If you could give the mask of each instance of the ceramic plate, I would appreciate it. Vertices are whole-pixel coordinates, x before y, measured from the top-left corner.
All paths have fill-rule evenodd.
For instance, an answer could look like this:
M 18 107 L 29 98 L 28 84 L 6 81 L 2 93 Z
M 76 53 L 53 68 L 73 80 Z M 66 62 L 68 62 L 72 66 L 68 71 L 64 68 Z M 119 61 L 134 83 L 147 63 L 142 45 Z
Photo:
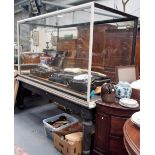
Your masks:
M 139 127 L 140 127 L 140 111 L 135 113 L 131 116 L 131 121 Z
M 65 68 L 64 71 L 67 72 L 80 73 L 81 71 L 81 69 L 79 68 Z
M 122 106 L 130 108 L 135 108 L 139 107 L 139 105 L 137 101 L 133 99 L 125 98 L 123 98 L 119 100 L 119 104 Z

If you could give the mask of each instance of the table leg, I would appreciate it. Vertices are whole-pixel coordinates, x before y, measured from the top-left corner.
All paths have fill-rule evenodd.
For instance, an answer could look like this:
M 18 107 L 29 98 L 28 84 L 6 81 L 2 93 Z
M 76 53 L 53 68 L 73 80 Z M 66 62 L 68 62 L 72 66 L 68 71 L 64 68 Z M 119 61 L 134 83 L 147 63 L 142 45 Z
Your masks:
M 84 120 L 83 123 L 83 130 L 84 134 L 83 141 L 83 155 L 89 155 L 90 154 L 91 140 L 91 135 L 93 126 L 93 122 L 90 120 Z
M 16 106 L 21 109 L 23 109 L 25 107 L 24 102 L 24 87 L 23 89 L 22 84 L 23 83 L 19 82 L 19 86 L 16 100 Z

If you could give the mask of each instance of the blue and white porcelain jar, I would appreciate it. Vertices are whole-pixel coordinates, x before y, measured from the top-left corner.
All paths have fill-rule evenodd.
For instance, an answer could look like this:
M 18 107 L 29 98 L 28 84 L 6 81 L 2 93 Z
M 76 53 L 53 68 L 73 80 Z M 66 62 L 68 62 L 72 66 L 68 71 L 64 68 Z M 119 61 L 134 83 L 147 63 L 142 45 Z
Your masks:
M 132 88 L 129 83 L 125 82 L 119 82 L 118 84 L 114 86 L 115 90 L 115 96 L 120 99 L 123 98 L 130 98 L 132 93 Z

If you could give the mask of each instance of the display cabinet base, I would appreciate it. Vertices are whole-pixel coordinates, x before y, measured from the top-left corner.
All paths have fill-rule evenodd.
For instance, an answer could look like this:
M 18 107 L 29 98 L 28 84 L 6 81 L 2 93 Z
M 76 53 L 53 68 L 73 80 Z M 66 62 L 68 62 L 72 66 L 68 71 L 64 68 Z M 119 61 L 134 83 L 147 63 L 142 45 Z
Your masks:
M 47 92 L 46 91 L 31 85 L 24 82 L 20 81 L 19 89 L 20 89 L 18 96 L 19 96 L 18 102 L 18 106 L 20 105 L 24 105 L 24 89 L 28 89 L 28 90 L 32 91 L 32 92 L 53 100 L 61 105 L 65 106 L 66 108 L 71 110 L 74 113 L 78 115 L 82 118 L 83 122 L 83 130 L 84 134 L 83 147 L 83 153 L 84 155 L 88 155 L 90 154 L 91 140 L 91 135 L 93 128 L 93 124 L 92 120 L 94 120 L 95 114 L 95 106 L 94 108 L 90 108 L 83 105 L 79 103 L 79 104 L 73 102 L 73 101 L 62 98 L 51 93 Z

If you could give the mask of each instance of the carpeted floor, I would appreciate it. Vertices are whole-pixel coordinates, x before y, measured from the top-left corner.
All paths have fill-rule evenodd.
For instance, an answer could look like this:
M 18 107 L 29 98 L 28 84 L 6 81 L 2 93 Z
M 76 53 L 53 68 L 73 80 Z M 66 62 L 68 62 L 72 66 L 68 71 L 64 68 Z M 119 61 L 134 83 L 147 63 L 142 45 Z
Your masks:
M 29 98 L 25 101 L 26 105 L 26 107 L 24 110 L 20 110 L 16 108 L 15 107 L 14 124 L 14 143 L 28 153 L 28 155 L 61 155 L 54 147 L 51 140 L 46 137 L 45 132 L 43 126 L 43 122 L 42 124 L 43 119 L 59 114 L 65 112 L 58 109 L 56 105 L 52 103 L 48 103 L 48 100 L 45 99 L 37 96 L 38 97 Z M 21 155 L 27 155 L 25 154 L 18 154 Z

